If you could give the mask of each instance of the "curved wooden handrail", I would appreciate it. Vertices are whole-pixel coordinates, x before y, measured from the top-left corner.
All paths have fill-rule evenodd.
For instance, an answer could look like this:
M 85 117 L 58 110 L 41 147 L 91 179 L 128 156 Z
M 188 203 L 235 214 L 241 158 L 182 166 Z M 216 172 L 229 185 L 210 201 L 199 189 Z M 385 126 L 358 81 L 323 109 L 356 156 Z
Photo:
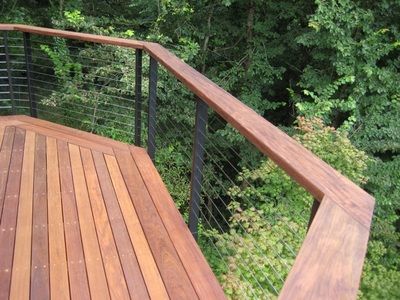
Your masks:
M 269 157 L 295 180 L 313 195 L 321 204 L 282 290 L 280 295 L 280 299 L 308 299 L 329 298 L 352 299 L 356 297 L 368 240 L 375 199 L 348 179 L 247 106 L 170 52 L 159 44 L 125 39 L 15 24 L 1 24 L 0 30 L 12 30 L 50 36 L 54 36 L 139 49 L 143 49 L 159 62 L 195 94 L 205 102 L 235 128 L 262 152 Z

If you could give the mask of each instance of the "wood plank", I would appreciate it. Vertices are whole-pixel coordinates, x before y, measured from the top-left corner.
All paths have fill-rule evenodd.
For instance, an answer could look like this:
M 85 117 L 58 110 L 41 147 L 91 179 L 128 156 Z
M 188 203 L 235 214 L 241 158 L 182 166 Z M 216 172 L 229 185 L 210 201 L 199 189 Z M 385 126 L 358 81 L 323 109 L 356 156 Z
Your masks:
M 3 27 L 0 27 L 0 30 L 13 30 L 38 34 L 48 36 L 55 36 L 69 39 L 73 39 L 90 42 L 112 45 L 127 47 L 129 48 L 142 49 L 144 42 L 140 41 L 121 38 L 104 36 L 99 35 L 76 32 L 63 30 L 52 29 L 34 26 L 25 25 L 19 24 L 3 24 Z
M 206 77 L 188 65 L 162 46 L 155 43 L 146 43 L 143 48 L 153 57 L 167 68 L 177 78 L 194 93 L 204 101 L 262 152 L 270 158 L 316 198 L 321 201 L 324 195 L 329 195 L 331 199 L 347 211 L 364 226 L 368 227 L 371 221 L 374 204 L 374 198 L 312 153 L 299 143 L 269 122 L 260 115 Z
M 8 124 L 11 120 L 17 125 L 23 123 L 38 126 L 46 129 L 50 129 L 61 134 L 63 134 L 95 143 L 113 148 L 115 147 L 125 149 L 127 149 L 128 145 L 124 143 L 114 140 L 110 138 L 98 135 L 58 124 L 44 120 L 39 119 L 30 117 L 25 115 L 18 115 L 14 116 L 6 116 Z
M 64 134 L 66 133 L 61 133 L 57 131 L 43 127 L 26 123 L 15 126 L 18 128 L 22 128 L 22 129 L 35 131 L 37 133 L 50 137 L 57 138 L 55 139 L 66 141 L 66 142 L 98 150 L 106 153 L 113 154 L 112 148 L 109 147 L 97 142 L 93 142 L 89 140 L 83 138 L 79 138 L 72 135 Z
M 47 137 L 47 187 L 48 203 L 49 249 L 50 281 L 50 291 L 51 299 L 69 299 L 69 288 L 67 262 L 65 243 L 62 208 L 60 183 L 58 162 L 57 143 L 55 139 Z
M 82 247 L 81 234 L 78 219 L 75 196 L 72 177 L 68 145 L 65 141 L 58 141 L 57 142 L 60 175 L 61 193 L 63 213 L 65 238 L 66 242 L 67 257 L 69 281 L 70 285 L 70 293 L 71 299 L 81 300 L 82 299 L 90 299 L 89 287 L 87 277 L 86 266 L 84 262 L 83 245 Z
M 152 252 L 146 239 L 145 233 L 139 221 L 138 215 L 133 205 L 124 181 L 120 172 L 117 161 L 114 156 L 105 155 L 105 158 L 110 175 L 124 218 L 132 242 L 147 288 L 152 299 L 169 299 L 167 292 L 157 266 Z
M 369 230 L 355 220 L 344 210 L 333 201 L 327 198 L 322 201 L 320 206 L 299 253 L 280 294 L 279 299 L 354 299 L 357 293 L 365 254 L 369 235 Z
M 9 170 L 9 176 L 6 187 L 5 196 L 0 227 L 0 299 L 7 299 L 9 295 L 10 289 L 11 275 L 15 238 L 15 229 L 17 220 L 17 216 L 19 197 L 21 176 L 21 172 L 23 161 L 23 153 L 25 138 L 25 131 L 21 129 L 16 129 Z
M 82 163 L 79 147 L 77 145 L 69 144 L 69 148 L 74 187 L 79 221 L 82 234 L 82 241 L 89 284 L 91 297 L 94 299 L 110 299 L 110 295 L 103 265 L 98 241 L 90 204 Z
M 185 270 L 164 226 L 148 192 L 135 163 L 131 156 L 129 151 L 123 151 L 118 149 L 114 149 L 119 167 L 134 206 L 158 267 L 167 290 L 170 297 L 174 299 L 194 299 L 198 297 Z
M 112 299 L 130 299 L 129 293 L 127 287 L 118 254 L 115 244 L 113 235 L 108 218 L 108 217 L 99 183 L 91 152 L 89 149 L 81 148 L 81 154 L 86 180 L 91 205 L 101 252 L 104 266 L 106 273 L 110 294 Z
M 3 124 L 0 124 L 0 149 L 1 151 L 1 147 L 4 135 L 5 127 L 7 127 Z
M 7 179 L 9 175 L 9 171 L 10 163 L 15 132 L 15 127 L 5 127 L 1 145 L 0 158 L 0 223 L 2 218 L 2 213 L 5 197 L 6 187 L 7 183 Z
M 162 220 L 176 249 L 179 256 L 200 299 L 226 299 L 221 287 L 203 255 L 201 251 L 176 207 L 173 200 L 155 167 L 147 153 L 144 149 L 136 147 L 132 147 L 131 152 L 139 171 Z
M 0 24 L 0 30 L 5 31 L 10 31 L 14 30 L 14 24 Z
M 50 299 L 49 274 L 48 232 L 47 203 L 47 184 L 46 180 L 47 176 L 46 172 L 47 168 L 46 163 L 46 137 L 42 135 L 36 135 L 35 155 L 34 176 L 33 212 L 32 245 L 31 278 L 31 299 Z
M 101 189 L 106 206 L 115 241 L 127 283 L 131 298 L 144 299 L 150 299 L 147 290 L 140 267 L 137 260 L 124 220 L 114 189 L 104 158 L 103 154 L 93 150 L 93 157 Z M 154 298 L 159 294 L 153 293 Z M 135 236 L 140 232 L 136 230 Z M 124 212 L 128 213 L 129 209 Z M 153 261 L 154 267 L 156 263 Z M 160 288 L 163 284 L 161 280 L 161 284 Z
M 33 188 L 34 166 L 35 140 L 35 133 L 28 131 L 26 135 L 24 150 L 19 201 L 18 218 L 17 223 L 12 275 L 10 294 L 10 299 L 28 299 L 30 291 L 31 255 L 32 216 Z

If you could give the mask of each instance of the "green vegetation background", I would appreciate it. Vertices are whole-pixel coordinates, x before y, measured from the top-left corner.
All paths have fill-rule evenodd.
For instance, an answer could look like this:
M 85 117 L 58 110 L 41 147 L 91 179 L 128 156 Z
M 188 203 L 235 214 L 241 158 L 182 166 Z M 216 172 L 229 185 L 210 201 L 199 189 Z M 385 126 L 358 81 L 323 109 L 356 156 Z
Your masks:
M 292 136 L 376 197 L 376 208 L 360 292 L 362 299 L 400 299 L 400 258 L 399 254 L 400 202 L 400 1 L 300 0 L 217 0 L 213 1 L 163 0 L 70 0 L 1 0 L 0 21 L 38 25 L 159 42 Z M 223 124 L 212 134 L 221 149 L 233 149 L 239 154 L 230 157 L 240 171 L 235 174 L 234 183 L 224 181 L 221 189 L 213 190 L 212 198 L 223 197 L 231 214 L 227 230 L 223 232 L 204 223 L 200 244 L 230 298 L 277 296 L 275 285 L 279 287 L 293 258 L 279 242 L 283 240 L 297 247 L 302 243 L 298 236 L 304 235 L 309 211 L 303 208 L 313 200 L 269 160 L 262 159 L 251 151 L 234 131 Z M 190 135 L 164 126 L 163 139 L 171 142 L 158 151 L 157 163 L 182 213 L 187 215 L 187 196 L 189 159 L 179 152 L 191 141 Z M 76 101 L 90 104 L 92 94 L 82 95 L 74 89 L 82 83 L 82 67 L 70 57 L 65 42 L 57 41 L 55 47 L 43 46 L 42 50 L 51 58 L 59 81 L 64 87 L 46 100 L 55 107 Z M 161 73 L 161 89 L 159 114 L 161 121 L 181 115 L 181 124 L 191 125 L 193 121 L 187 101 L 193 97 L 169 79 L 165 73 Z M 133 91 L 134 78 L 130 77 L 135 62 L 130 51 L 110 48 L 102 52 L 105 60 L 111 57 L 120 63 L 103 69 L 103 76 L 111 76 L 113 67 L 123 71 L 124 90 Z M 98 127 L 96 132 L 129 141 L 123 134 Z M 246 270 L 264 265 L 265 253 L 271 262 L 257 274 L 250 276 Z M 206 183 L 215 180 L 211 166 L 206 171 Z M 277 275 L 269 283 L 264 273 Z M 293 230 L 280 229 L 282 221 Z M 211 238 L 214 246 L 204 241 Z M 76 98 L 66 98 L 67 92 Z M 218 163 L 224 165 L 224 160 L 220 157 Z

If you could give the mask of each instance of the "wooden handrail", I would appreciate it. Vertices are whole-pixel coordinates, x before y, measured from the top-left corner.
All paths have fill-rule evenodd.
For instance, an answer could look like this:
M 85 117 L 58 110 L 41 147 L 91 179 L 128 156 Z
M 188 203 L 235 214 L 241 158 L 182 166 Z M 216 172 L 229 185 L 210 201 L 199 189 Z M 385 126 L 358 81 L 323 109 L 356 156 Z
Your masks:
M 321 204 L 280 294 L 280 299 L 314 299 L 323 298 L 354 299 L 356 296 L 366 251 L 374 205 L 374 198 L 348 179 L 236 98 L 181 60 L 159 44 L 104 36 L 15 24 L 0 24 L 0 30 L 12 30 L 73 39 L 145 50 L 167 69 L 187 87 L 234 127 L 263 153 L 269 157 L 289 175 L 314 196 Z

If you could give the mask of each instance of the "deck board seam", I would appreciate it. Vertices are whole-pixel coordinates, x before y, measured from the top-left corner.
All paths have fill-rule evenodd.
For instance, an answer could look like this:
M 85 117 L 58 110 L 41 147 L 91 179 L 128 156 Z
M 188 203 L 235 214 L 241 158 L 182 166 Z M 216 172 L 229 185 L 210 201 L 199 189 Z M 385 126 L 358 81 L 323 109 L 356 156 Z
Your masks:
M 111 146 L 103 145 L 98 142 L 87 140 L 81 137 L 75 136 L 71 134 L 65 133 L 38 125 L 25 122 L 21 122 L 23 123 L 15 125 L 17 128 L 21 128 L 26 130 L 30 130 L 46 136 L 52 137 L 56 139 L 65 141 L 68 143 L 75 145 L 93 148 L 103 152 L 111 152 Z
M 84 139 L 96 144 L 105 144 L 109 148 L 116 147 L 125 151 L 130 145 L 119 141 L 114 140 L 110 138 L 81 130 L 63 125 L 57 124 L 46 120 L 38 119 L 32 119 L 24 115 L 18 115 L 16 116 L 7 116 L 19 122 L 35 126 L 45 128 L 43 129 L 54 131 L 60 134 L 74 137 L 78 139 Z
M 91 196 L 89 191 L 87 175 L 84 160 L 82 156 L 82 149 L 86 149 L 90 154 L 90 158 L 93 164 L 94 169 L 98 187 L 102 196 L 100 197 L 103 199 L 98 199 L 99 201 L 101 200 L 104 206 L 105 212 L 106 210 L 108 228 L 110 228 L 112 235 L 112 242 L 116 251 L 118 255 L 118 261 L 123 275 L 122 265 L 116 245 L 114 235 L 112 231 L 110 222 L 107 210 L 105 206 L 104 200 L 104 196 L 101 190 L 97 172 L 94 165 L 93 157 L 91 149 L 80 146 L 79 147 L 82 162 L 83 172 L 85 178 L 86 186 L 88 194 L 90 207 L 96 234 L 96 236 L 102 260 L 105 277 L 107 281 L 108 288 L 110 296 L 112 295 L 110 286 L 109 279 L 110 274 L 108 274 L 105 261 L 106 259 L 103 248 L 102 248 L 99 236 L 98 227 L 96 221 L 95 215 L 93 211 L 92 201 L 90 199 Z M 126 278 L 124 277 L 125 283 L 127 288 Z M 128 293 L 129 296 L 129 290 Z
M 150 250 L 159 274 L 169 298 L 172 299 L 168 291 L 166 283 L 164 279 L 160 270 L 160 268 L 154 256 L 154 253 L 152 248 L 150 244 L 147 236 L 145 233 L 141 219 L 138 216 L 138 220 L 143 232 L 148 246 Z M 132 197 L 127 186 L 126 180 L 123 174 L 116 156 L 115 157 L 119 171 L 121 174 L 124 181 L 124 185 L 125 185 L 130 197 L 131 202 L 137 214 L 137 210 L 132 199 Z M 147 288 L 147 283 L 146 286 Z
M 145 192 L 151 200 L 153 206 L 157 215 L 158 215 L 158 219 L 160 219 L 162 226 L 167 234 L 168 240 L 172 247 L 171 249 L 178 259 L 179 260 L 181 269 L 183 269 L 184 273 L 191 284 L 191 289 L 197 297 L 198 300 L 200 298 L 199 297 L 195 288 L 194 287 L 183 264 L 172 240 L 168 232 L 156 206 L 150 193 L 145 182 L 144 181 L 136 162 L 132 156 L 132 155 L 129 149 L 126 153 L 129 157 L 133 164 L 137 170 L 143 184 L 145 188 Z M 164 279 L 160 270 L 160 266 L 156 259 L 156 264 L 160 272 L 161 277 L 164 282 Z M 136 207 L 134 202 L 132 198 L 131 191 L 128 189 L 132 203 L 133 204 L 135 208 Z M 122 175 L 124 174 L 117 159 L 118 166 Z M 153 254 L 154 258 L 155 257 L 154 252 L 155 250 L 151 247 L 149 242 L 150 249 Z M 124 180 L 126 186 L 128 187 L 125 176 L 122 176 Z M 143 225 L 142 222 L 139 217 L 139 221 L 143 229 Z M 172 298 L 170 294 L 167 289 L 168 294 L 170 298 Z M 146 235 L 145 235 L 147 240 L 148 240 Z
M 83 260 L 83 264 L 85 268 L 86 273 L 85 271 L 87 282 L 87 287 L 89 294 L 90 299 L 92 299 L 92 292 L 90 288 L 88 269 L 87 267 L 85 257 L 86 259 L 85 251 L 83 243 L 83 237 L 82 230 L 80 224 L 80 220 L 78 211 L 78 207 L 76 194 L 76 190 L 73 177 L 74 177 L 72 169 L 71 155 L 69 147 L 70 143 L 66 141 L 66 149 L 68 154 L 69 160 L 70 169 L 71 177 L 71 187 L 73 190 L 73 196 L 75 201 L 74 202 L 76 210 L 77 225 L 79 229 L 81 245 Z
M 129 297 L 132 299 L 132 295 L 130 295 L 130 292 L 128 286 L 127 280 L 122 263 L 120 253 L 119 253 L 115 237 L 115 234 L 112 228 L 108 210 L 105 201 L 105 196 L 102 189 L 101 190 L 100 179 L 97 172 L 97 171 L 93 155 L 93 151 L 92 149 L 88 149 L 90 152 L 90 154 L 94 169 L 97 180 L 99 190 L 102 196 L 101 197 L 102 203 L 107 217 L 108 225 L 110 229 L 112 237 L 112 241 L 118 258 L 119 265 L 121 269 L 125 282 Z
M 60 200 L 61 212 L 61 217 L 63 230 L 64 238 L 64 243 L 66 263 L 67 275 L 68 286 L 69 296 L 71 299 L 71 285 L 69 273 L 70 273 L 70 268 L 68 262 L 67 240 L 66 236 L 65 223 L 65 216 L 62 193 L 62 188 L 61 184 L 62 180 L 61 177 L 61 173 L 62 169 L 60 167 L 60 159 L 58 145 L 58 139 L 55 139 L 55 149 L 57 156 L 58 175 L 59 185 Z
M 42 195 L 37 190 L 38 182 L 40 175 L 42 171 L 38 165 L 40 157 L 43 154 L 44 161 L 40 162 L 44 164 L 44 190 L 42 191 L 46 196 L 45 214 L 46 232 L 44 235 L 47 241 L 47 255 L 41 251 L 35 254 L 36 258 L 40 257 L 41 255 L 45 255 L 47 260 L 46 265 L 42 266 L 37 266 L 39 272 L 42 267 L 46 269 L 44 272 L 45 277 L 47 273 L 47 280 L 48 282 L 47 287 L 48 297 L 50 294 L 50 283 L 49 260 L 49 243 L 48 220 L 47 190 L 48 192 L 47 183 L 47 176 L 46 147 L 46 137 L 43 135 L 35 133 L 34 148 L 34 170 L 33 193 L 32 205 L 33 205 L 32 243 L 31 254 L 31 284 L 30 288 L 32 294 L 32 288 L 35 288 L 32 283 L 32 281 L 35 277 L 33 276 L 34 268 L 34 256 L 35 248 L 38 241 L 38 239 L 34 239 L 35 228 L 35 224 L 39 226 L 36 230 L 36 234 L 43 237 L 43 230 L 42 226 L 45 224 L 36 224 L 35 219 L 37 222 L 38 213 L 40 217 L 41 211 L 37 211 L 38 208 L 37 205 L 40 205 Z M 41 137 L 44 141 L 44 153 L 39 153 L 43 145 L 39 145 Z M 43 292 L 47 292 L 43 289 L 39 289 Z M 43 219 L 38 221 L 44 221 Z M 39 245 L 40 248 L 43 245 Z M 41 207 L 42 209 L 45 207 Z M 45 267 L 47 264 L 47 268 Z
M 85 175 L 83 167 L 83 163 L 80 148 L 80 146 L 72 143 L 68 143 L 68 146 L 73 146 L 77 147 L 77 153 L 79 153 L 79 161 L 76 162 L 82 167 L 82 169 L 84 182 L 83 187 L 83 191 L 87 190 L 86 191 L 87 198 L 88 196 L 89 198 L 89 192 L 87 188 L 87 184 Z M 97 233 L 94 222 L 93 214 L 90 202 L 88 197 L 88 199 L 90 208 L 90 214 L 92 218 L 95 233 L 97 242 L 97 246 L 101 257 L 101 252 L 98 238 Z M 104 278 L 105 276 L 107 286 L 108 294 L 108 299 L 110 299 L 110 292 L 106 274 L 104 265 L 102 260 L 101 259 L 101 264 L 103 272 Z M 77 208 L 79 225 L 81 228 L 81 223 L 82 221 L 79 215 L 79 207 L 77 202 Z M 90 291 L 92 290 L 90 280 L 88 282 Z M 84 257 L 85 264 L 87 263 L 86 254 Z M 69 147 L 70 158 L 71 156 L 71 148 Z M 88 279 L 90 278 L 89 273 L 87 271 Z M 73 178 L 73 184 L 75 187 L 75 181 Z M 72 172 L 72 176 L 74 179 L 74 172 Z M 84 240 L 82 236 L 82 245 L 83 243 L 84 244 L 83 240 Z M 72 161 L 71 164 L 71 170 L 73 169 L 72 166 Z M 84 248 L 83 244 L 83 248 L 84 254 L 85 252 Z M 75 194 L 76 192 L 76 187 L 75 189 Z M 92 296 L 92 291 L 91 294 Z
M 111 299 L 111 293 L 109 283 L 109 278 L 108 278 L 103 258 L 102 253 L 100 242 L 98 235 L 97 228 L 93 212 L 92 204 L 90 200 L 90 193 L 88 188 L 87 177 L 85 170 L 84 165 L 81 148 L 83 148 L 79 145 L 75 145 L 78 147 L 79 151 L 80 161 L 82 168 L 82 172 L 84 180 L 84 184 L 88 198 L 88 204 L 90 208 L 90 213 L 93 223 L 94 230 L 96 238 L 98 249 L 100 254 L 102 267 L 106 281 L 107 285 L 107 289 L 109 294 L 109 299 Z
M 61 141 L 66 144 L 65 145 L 66 158 L 67 158 L 66 162 L 65 162 L 69 168 L 69 177 L 71 181 L 71 185 L 70 187 L 72 191 L 72 205 L 74 206 L 76 214 L 75 215 L 77 221 L 77 225 L 76 225 L 79 231 L 79 234 L 80 248 L 82 251 L 82 256 L 83 260 L 85 259 L 85 255 L 82 238 L 82 232 L 79 223 L 78 209 L 76 201 L 76 194 L 75 187 L 73 181 L 73 175 L 72 170 L 71 159 L 69 149 L 69 143 L 65 141 Z M 85 263 L 84 262 L 83 267 L 85 272 L 85 276 L 87 285 L 86 287 L 89 294 L 89 298 L 91 298 L 91 292 L 89 286 L 89 281 L 87 268 Z M 59 140 L 57 140 L 57 150 L 59 153 Z M 67 256 L 67 263 L 69 269 L 68 258 L 68 250 L 66 247 Z M 72 297 L 72 286 L 70 283 L 70 294 Z M 64 204 L 65 198 L 62 197 L 63 208 L 64 208 Z M 60 180 L 60 186 L 62 192 L 62 185 Z M 68 276 L 70 282 L 70 272 Z M 67 247 L 67 237 L 66 239 L 66 245 Z M 64 231 L 65 229 L 65 225 L 67 224 L 64 224 Z M 60 160 L 59 161 L 59 166 L 60 164 Z M 59 158 L 60 159 L 60 155 Z
M 131 299 L 134 299 L 134 296 L 130 294 L 130 291 L 128 285 L 128 279 L 126 276 L 124 269 L 122 265 L 121 254 L 117 246 L 117 244 L 114 231 L 111 224 L 109 213 L 107 206 L 105 202 L 105 197 L 104 192 L 101 188 L 100 183 L 100 179 L 98 175 L 98 171 L 95 164 L 93 156 L 93 150 L 91 150 L 92 157 L 97 179 L 99 183 L 100 190 L 102 194 L 104 205 L 112 235 L 113 240 L 115 245 L 116 251 L 118 255 L 118 259 L 120 263 L 123 274 L 127 287 L 129 295 Z M 137 261 L 137 257 L 133 246 L 131 241 L 129 240 L 131 243 L 133 253 L 135 257 L 131 258 Z M 126 223 L 124 221 L 124 225 L 126 229 L 129 238 L 128 230 L 126 227 Z M 148 294 L 149 294 L 149 292 L 146 284 L 144 284 L 145 287 Z M 108 169 L 106 167 L 108 175 L 110 178 L 110 182 L 111 178 Z M 116 194 L 113 186 L 111 182 L 111 188 L 112 186 L 113 190 L 114 194 Z M 116 200 L 117 204 L 119 209 L 120 209 L 118 199 Z M 100 152 L 103 157 L 104 154 Z M 122 213 L 121 211 L 121 216 L 123 219 Z M 138 265 L 140 271 L 140 266 L 138 263 Z M 113 154 L 114 152 L 112 148 Z
M 116 161 L 118 168 L 122 178 L 123 178 L 123 182 L 129 195 L 130 200 L 133 207 L 138 217 L 138 221 L 139 223 L 149 248 L 156 267 L 161 279 L 164 286 L 164 288 L 170 300 L 171 299 L 172 299 L 168 291 L 166 283 L 164 279 L 160 270 L 160 268 L 154 256 L 154 253 L 150 244 L 147 236 L 143 227 L 143 225 L 136 208 L 132 199 L 132 197 L 128 188 L 126 180 L 120 167 L 120 162 L 119 164 L 116 154 L 114 157 Z M 148 286 L 146 281 L 145 280 L 146 286 L 149 292 L 149 290 Z M 121 209 L 122 209 L 119 202 L 118 200 L 118 204 L 120 208 Z M 139 267 L 142 271 L 142 268 L 139 263 Z M 133 244 L 133 242 L 131 239 L 131 243 Z M 115 191 L 115 186 L 114 189 Z
M 2 202 L 0 206 L 0 226 L 1 224 L 3 212 L 3 209 L 6 198 L 6 194 L 8 183 L 9 178 L 10 176 L 10 172 L 11 162 L 13 151 L 15 139 L 15 134 L 16 130 L 15 126 L 7 126 L 4 131 L 3 140 L 2 142 L 1 151 L 3 150 L 3 145 L 6 129 L 7 128 L 13 128 L 12 138 L 10 148 L 10 155 L 9 153 L 7 172 L 6 179 L 4 183 L 4 187 L 3 198 Z
M 12 280 L 12 275 L 14 267 L 14 260 L 16 236 L 18 221 L 19 209 L 20 203 L 21 185 L 22 177 L 22 173 L 24 162 L 25 149 L 26 135 L 26 131 L 24 131 L 24 141 L 22 144 L 22 158 L 20 167 L 20 171 L 19 182 L 20 180 L 18 191 L 18 196 L 17 200 L 18 200 L 17 206 L 17 210 L 15 219 L 14 240 L 12 253 L 11 257 L 10 274 L 10 278 L 8 290 L 10 294 L 11 290 Z M 13 146 L 12 151 L 14 150 L 14 144 Z M 16 130 L 15 128 L 15 132 L 16 134 Z M 15 139 L 14 137 L 14 141 L 15 143 Z
M 144 278 L 143 273 L 141 269 L 133 243 L 129 234 L 129 230 L 128 230 L 126 222 L 124 221 L 124 217 L 122 211 L 122 209 L 118 200 L 114 185 L 113 185 L 110 172 L 107 165 L 104 155 L 106 154 L 97 151 L 102 158 L 104 163 L 104 167 L 106 170 L 109 181 L 108 183 L 111 188 L 115 198 L 115 204 L 120 217 L 123 222 L 123 226 L 125 230 L 126 236 L 127 237 L 133 253 L 135 258 L 131 258 L 136 260 L 137 266 L 140 271 L 143 282 L 148 296 L 150 295 L 150 293 Z M 112 234 L 116 245 L 117 246 L 117 243 L 114 230 L 113 229 L 112 222 L 110 221 L 110 225 L 112 230 Z M 108 205 L 106 204 L 106 200 L 107 199 L 103 198 L 105 203 L 107 215 L 110 220 L 109 214 L 110 214 Z M 122 265 L 122 261 L 120 248 L 117 247 L 117 252 Z M 125 278 L 128 284 L 128 281 L 126 270 L 122 267 Z M 98 176 L 98 169 L 99 167 L 95 160 L 96 175 Z M 100 185 L 101 193 L 104 193 L 103 189 L 105 188 Z M 134 297 L 132 294 L 131 296 L 132 300 Z M 100 183 L 100 178 L 98 182 Z M 114 156 L 115 158 L 115 153 Z
M 26 136 L 26 131 L 24 130 L 20 130 L 23 131 L 23 140 L 21 143 L 22 152 L 21 155 L 22 155 L 21 160 L 18 167 L 20 169 L 18 189 L 17 188 L 18 195 L 17 200 L 18 198 L 17 209 L 15 219 L 15 224 L 17 225 L 18 212 L 19 208 L 19 196 L 21 191 L 20 186 L 21 188 L 21 176 L 23 165 L 23 156 L 25 152 L 24 149 L 25 140 Z M 10 259 L 10 266 L 9 275 L 10 279 L 9 280 L 7 289 L 9 294 L 11 288 L 11 284 L 13 265 L 14 256 L 15 248 L 14 250 L 15 244 L 15 229 L 14 231 L 14 235 L 12 238 L 12 247 L 13 247 Z M 12 161 L 13 163 L 13 157 L 15 154 L 14 148 L 16 145 L 17 140 L 17 136 L 15 136 L 14 137 L 11 156 L 10 161 L 10 168 L 11 166 Z M 5 198 L 3 203 L 3 207 L 2 214 L 4 213 L 4 207 L 6 203 L 7 191 L 7 187 L 9 187 L 9 182 L 10 176 L 8 176 L 7 183 L 7 185 L 5 193 Z M 0 229 L 2 226 L 5 218 L 1 218 Z M 17 134 L 17 129 L 15 129 L 15 135 Z M 0 272 L 4 272 L 6 270 L 0 270 Z M 1 258 L 4 259 L 4 257 Z
M 142 180 L 145 186 L 150 198 L 152 201 L 163 226 L 173 247 L 180 262 L 189 280 L 192 284 L 192 286 L 199 300 L 200 296 L 197 291 L 193 284 L 191 277 L 190 277 L 186 267 L 183 263 L 181 256 L 178 251 L 175 244 L 173 242 L 169 232 L 162 217 L 161 216 L 157 206 L 154 202 L 154 200 L 152 194 L 150 193 L 148 185 L 144 179 L 141 171 L 137 165 L 135 158 L 131 152 L 130 150 L 129 153 L 133 161 L 139 172 L 140 177 Z

